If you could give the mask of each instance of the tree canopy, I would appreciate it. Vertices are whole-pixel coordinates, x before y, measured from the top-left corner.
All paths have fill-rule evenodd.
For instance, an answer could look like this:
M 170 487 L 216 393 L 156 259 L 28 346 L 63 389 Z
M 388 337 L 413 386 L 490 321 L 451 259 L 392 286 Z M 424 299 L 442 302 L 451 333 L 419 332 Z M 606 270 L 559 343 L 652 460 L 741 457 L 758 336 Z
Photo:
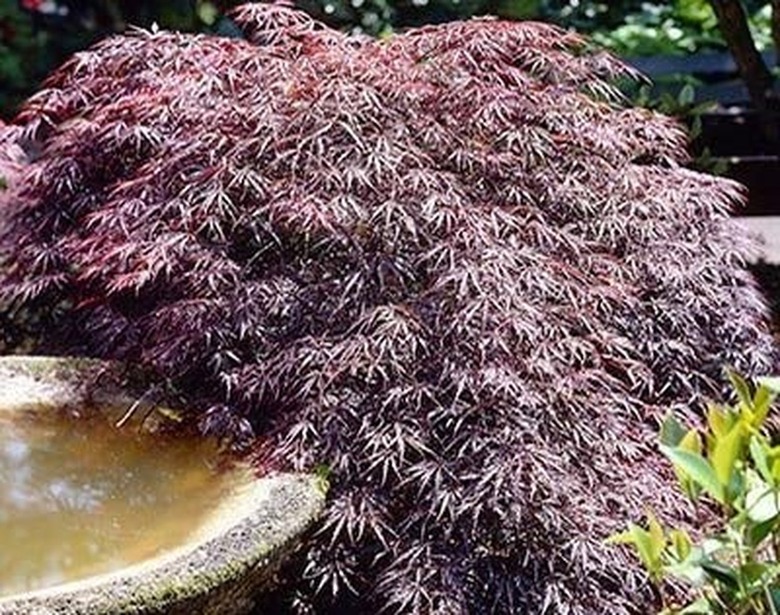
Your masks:
M 598 43 L 625 55 L 668 53 L 687 53 L 704 49 L 726 49 L 726 43 L 718 28 L 716 15 L 709 0 L 676 0 L 672 2 L 572 0 L 297 0 L 297 6 L 332 27 L 380 36 L 409 27 L 432 23 L 441 23 L 482 14 L 493 14 L 510 19 L 539 19 L 589 34 Z M 123 31 L 129 24 L 148 28 L 154 23 L 164 28 L 191 31 L 214 31 L 229 35 L 238 35 L 238 30 L 220 18 L 223 11 L 236 3 L 232 0 L 176 0 L 169 2 L 114 0 L 24 0 L 16 4 L 4 3 L 0 7 L 0 115 L 9 116 L 15 104 L 31 92 L 42 79 L 69 54 L 85 47 L 109 33 Z M 772 1 L 747 0 L 742 3 L 752 35 L 760 51 L 772 46 Z

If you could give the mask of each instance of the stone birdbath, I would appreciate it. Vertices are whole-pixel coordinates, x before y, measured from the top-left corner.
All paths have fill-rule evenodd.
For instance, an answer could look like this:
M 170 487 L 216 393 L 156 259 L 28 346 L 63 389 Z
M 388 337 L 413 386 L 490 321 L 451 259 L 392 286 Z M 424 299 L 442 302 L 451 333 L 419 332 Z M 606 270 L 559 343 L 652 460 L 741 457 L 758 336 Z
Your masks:
M 324 504 L 325 495 L 321 482 L 311 475 L 280 474 L 258 477 L 245 465 L 238 462 L 225 471 L 229 488 L 181 542 L 143 561 L 88 577 L 0 597 L 0 614 L 155 613 L 245 613 L 253 610 L 258 593 L 273 590 L 277 569 L 300 543 L 302 536 L 318 516 Z M 0 415 L 31 416 L 86 406 L 117 415 L 109 418 L 117 423 L 136 400 L 111 375 L 119 370 L 114 364 L 91 360 L 16 356 L 0 358 Z M 133 427 L 155 432 L 166 419 L 168 412 L 152 408 L 131 418 L 138 424 Z

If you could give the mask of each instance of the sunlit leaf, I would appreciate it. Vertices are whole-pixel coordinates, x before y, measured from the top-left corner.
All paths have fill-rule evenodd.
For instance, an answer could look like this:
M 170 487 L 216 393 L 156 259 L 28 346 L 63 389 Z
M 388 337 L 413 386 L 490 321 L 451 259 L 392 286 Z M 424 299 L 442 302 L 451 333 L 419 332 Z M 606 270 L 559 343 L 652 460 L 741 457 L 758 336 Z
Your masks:
M 718 480 L 725 489 L 728 485 L 735 469 L 735 465 L 740 456 L 743 441 L 740 426 L 735 426 L 728 433 L 721 436 L 716 439 L 714 449 L 710 455 L 710 462 L 715 471 Z
M 726 374 L 741 405 L 751 409 L 752 406 L 752 396 L 750 386 L 742 376 L 733 369 L 726 369 Z
M 669 538 L 674 549 L 675 555 L 679 561 L 685 560 L 691 554 L 692 546 L 692 542 L 686 530 L 674 529 L 669 533 Z
M 780 512 L 780 492 L 770 488 L 764 484 L 757 484 L 750 489 L 746 495 L 745 504 L 745 510 L 750 520 L 757 523 L 761 523 L 776 518 Z
M 725 491 L 724 486 L 720 481 L 714 469 L 707 460 L 700 455 L 678 448 L 674 448 L 661 446 L 661 450 L 672 462 L 676 468 L 683 472 L 699 485 L 712 497 L 721 503 L 725 503 Z
M 726 408 L 720 405 L 712 403 L 708 403 L 707 408 L 707 413 L 708 427 L 714 436 L 720 436 L 730 431 L 734 423 L 735 419 L 734 415 Z
M 764 387 L 768 390 L 775 395 L 780 395 L 780 377 L 761 377 L 756 379 L 756 381 L 760 386 Z
M 760 385 L 757 390 L 753 400 L 753 405 L 755 416 L 755 421 L 754 426 L 757 428 L 761 428 L 766 418 L 777 395 L 778 394 L 774 392 L 769 388 L 763 385 Z

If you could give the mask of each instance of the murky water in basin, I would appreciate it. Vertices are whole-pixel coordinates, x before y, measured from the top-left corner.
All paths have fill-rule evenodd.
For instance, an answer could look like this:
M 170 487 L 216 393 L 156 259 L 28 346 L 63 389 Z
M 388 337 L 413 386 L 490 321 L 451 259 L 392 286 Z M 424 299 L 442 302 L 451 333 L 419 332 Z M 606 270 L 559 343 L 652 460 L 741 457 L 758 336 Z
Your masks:
M 216 450 L 208 443 L 169 439 L 161 443 L 160 436 L 142 435 L 130 430 L 119 431 L 103 419 L 73 420 L 55 415 L 45 418 L 5 414 L 0 409 L 0 596 L 41 588 L 113 570 L 149 558 L 183 542 L 215 506 L 228 486 L 225 478 L 216 468 Z

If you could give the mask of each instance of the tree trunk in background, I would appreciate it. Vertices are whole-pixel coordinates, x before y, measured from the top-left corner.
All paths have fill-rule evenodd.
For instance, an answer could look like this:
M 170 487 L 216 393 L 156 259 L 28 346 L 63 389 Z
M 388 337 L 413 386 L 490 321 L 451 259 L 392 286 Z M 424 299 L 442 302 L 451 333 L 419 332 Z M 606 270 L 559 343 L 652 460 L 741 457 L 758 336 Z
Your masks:
M 717 16 L 720 29 L 727 44 L 735 60 L 742 78 L 745 82 L 753 104 L 760 111 L 768 108 L 773 84 L 773 77 L 756 47 L 748 26 L 747 17 L 741 2 L 737 0 L 709 0 Z M 775 6 L 780 0 L 772 0 Z
M 775 49 L 775 64 L 780 67 L 780 0 L 772 0 L 772 38 Z

